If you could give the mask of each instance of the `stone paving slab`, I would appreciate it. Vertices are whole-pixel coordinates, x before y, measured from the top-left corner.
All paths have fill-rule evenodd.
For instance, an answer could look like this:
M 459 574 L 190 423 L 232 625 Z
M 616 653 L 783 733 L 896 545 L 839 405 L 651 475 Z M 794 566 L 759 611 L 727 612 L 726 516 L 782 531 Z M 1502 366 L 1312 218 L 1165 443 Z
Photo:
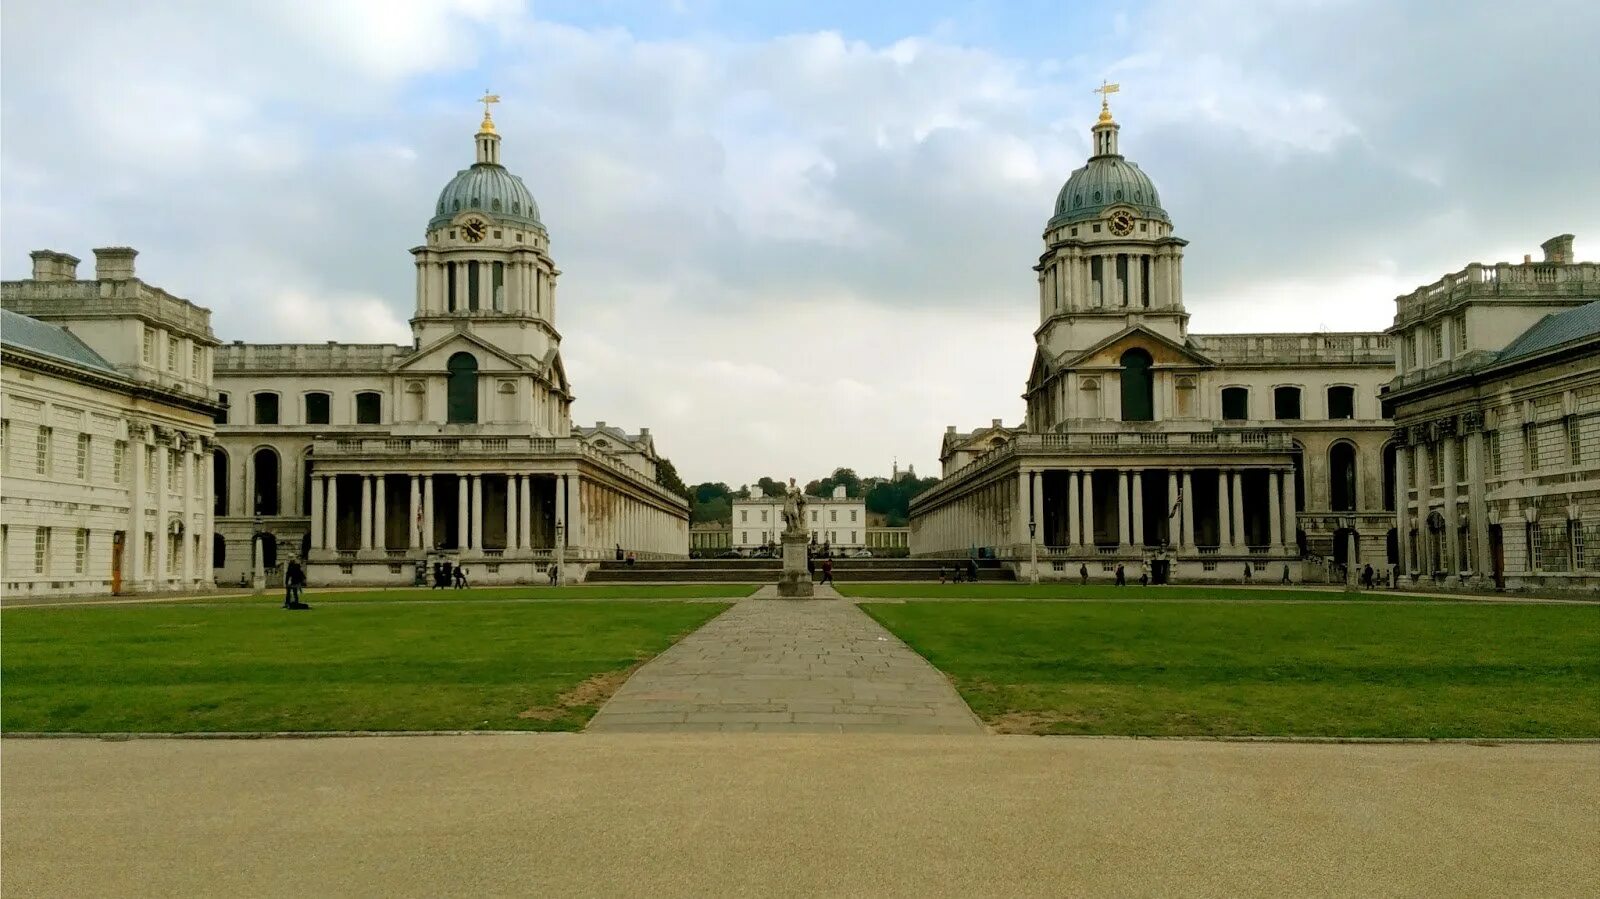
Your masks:
M 625 733 L 727 732 L 980 734 L 988 732 L 942 674 L 853 604 L 826 599 L 771 601 L 751 598 L 737 604 L 639 669 L 590 722 L 587 731 Z

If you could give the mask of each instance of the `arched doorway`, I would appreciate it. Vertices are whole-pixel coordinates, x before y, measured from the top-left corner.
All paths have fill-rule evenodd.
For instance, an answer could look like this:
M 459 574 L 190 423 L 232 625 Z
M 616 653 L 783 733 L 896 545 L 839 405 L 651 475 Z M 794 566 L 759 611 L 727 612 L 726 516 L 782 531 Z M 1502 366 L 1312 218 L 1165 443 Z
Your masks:
M 478 364 L 474 356 L 465 352 L 457 352 L 448 359 L 447 423 L 476 423 L 478 419 L 478 387 L 477 382 Z
M 252 514 L 260 516 L 275 516 L 280 514 L 280 468 L 278 453 L 270 448 L 262 447 L 254 453 L 252 459 L 254 490 Z
M 1386 559 L 1388 564 L 1392 566 L 1398 566 L 1399 562 L 1399 551 L 1398 532 L 1396 528 L 1392 527 L 1388 529 L 1386 537 Z
M 1385 511 L 1395 511 L 1397 507 L 1396 490 L 1396 475 L 1397 447 L 1393 442 L 1385 444 L 1382 453 L 1382 462 L 1383 470 L 1382 475 L 1383 507 Z
M 220 533 L 214 533 L 212 542 L 213 568 L 220 568 L 225 567 L 226 559 L 226 541 Z
M 214 503 L 213 514 L 217 516 L 229 516 L 229 458 L 226 452 L 220 448 L 213 448 L 213 487 Z
M 1151 370 L 1153 359 L 1147 351 L 1137 348 L 1126 351 L 1121 358 L 1121 416 L 1123 421 L 1153 421 L 1153 376 Z

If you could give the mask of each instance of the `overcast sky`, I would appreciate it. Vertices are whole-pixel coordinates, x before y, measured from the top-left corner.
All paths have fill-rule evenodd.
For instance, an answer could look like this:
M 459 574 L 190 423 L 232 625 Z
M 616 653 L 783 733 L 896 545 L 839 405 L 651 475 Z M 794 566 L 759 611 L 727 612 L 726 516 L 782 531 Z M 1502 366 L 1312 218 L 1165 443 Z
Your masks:
M 748 482 L 763 474 L 813 479 L 840 465 L 886 474 L 894 457 L 932 474 L 943 427 L 1019 421 L 1037 311 L 1034 265 L 1057 189 L 1086 156 L 1102 77 L 1122 84 L 1113 101 L 1124 153 L 1152 175 L 1186 249 L 1186 302 L 1195 332 L 1382 329 L 1392 321 L 1394 297 L 1473 261 L 1518 261 L 1553 234 L 1575 232 L 1580 258 L 1600 256 L 1600 3 L 930 2 L 679 3 L 341 0 L 140 3 L 7 0 L 0 28 L 0 276 L 27 277 L 30 249 L 68 250 L 92 273 L 92 246 L 133 245 L 141 278 L 209 307 L 221 340 L 408 342 L 415 276 L 407 249 L 421 242 L 439 189 L 471 160 L 481 92 L 495 90 L 503 160 L 535 193 L 559 268 L 564 361 L 576 389 L 575 420 L 650 427 L 687 481 Z

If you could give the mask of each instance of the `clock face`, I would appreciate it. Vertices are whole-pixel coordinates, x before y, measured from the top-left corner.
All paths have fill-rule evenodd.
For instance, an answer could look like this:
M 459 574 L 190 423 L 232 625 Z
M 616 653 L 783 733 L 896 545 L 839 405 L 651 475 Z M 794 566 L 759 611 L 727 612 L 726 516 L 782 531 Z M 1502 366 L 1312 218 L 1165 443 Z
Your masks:
M 1124 210 L 1118 210 L 1111 215 L 1109 223 L 1109 231 L 1116 236 L 1126 236 L 1132 232 L 1134 223 L 1132 215 Z
M 479 242 L 487 235 L 487 226 L 482 220 L 476 219 L 468 219 L 463 226 L 463 233 L 466 239 L 471 242 Z

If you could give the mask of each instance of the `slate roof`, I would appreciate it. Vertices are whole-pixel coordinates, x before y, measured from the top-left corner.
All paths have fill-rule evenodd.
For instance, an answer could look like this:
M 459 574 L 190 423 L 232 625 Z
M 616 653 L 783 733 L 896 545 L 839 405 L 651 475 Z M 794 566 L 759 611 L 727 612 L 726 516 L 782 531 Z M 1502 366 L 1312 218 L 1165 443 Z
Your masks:
M 1504 361 L 1533 354 L 1577 339 L 1600 335 L 1600 300 L 1582 306 L 1546 316 L 1510 343 L 1497 357 L 1497 361 Z
M 8 310 L 0 309 L 0 343 L 40 355 L 60 360 L 102 373 L 119 374 L 114 366 L 66 329 Z

